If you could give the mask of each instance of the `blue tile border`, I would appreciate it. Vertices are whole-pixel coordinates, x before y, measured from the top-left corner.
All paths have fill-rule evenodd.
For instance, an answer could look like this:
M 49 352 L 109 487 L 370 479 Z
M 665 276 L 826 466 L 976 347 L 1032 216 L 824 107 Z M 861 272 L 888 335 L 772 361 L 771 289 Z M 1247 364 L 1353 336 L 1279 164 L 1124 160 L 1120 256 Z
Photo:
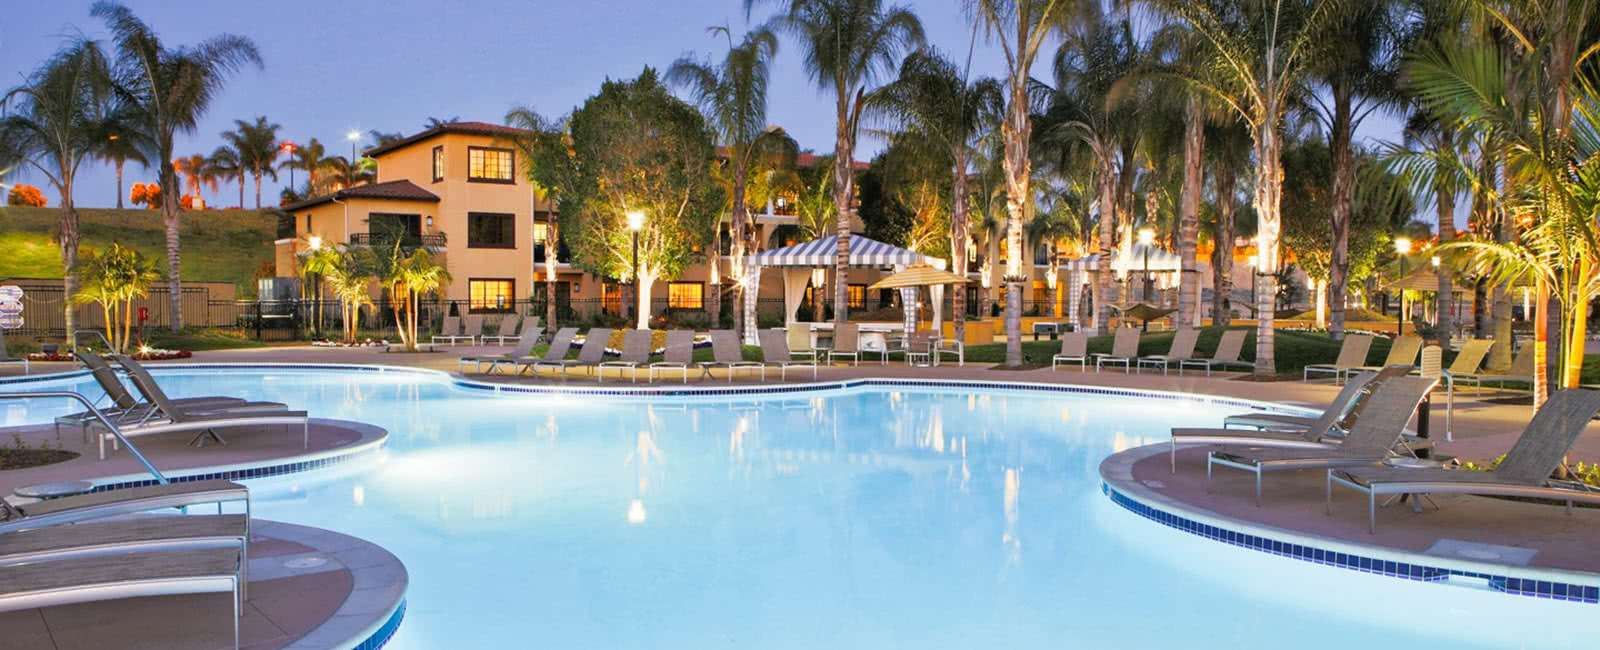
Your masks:
M 1587 585 L 1511 577 L 1419 563 L 1409 563 L 1320 548 L 1295 542 L 1288 542 L 1204 523 L 1148 505 L 1119 491 L 1106 481 L 1102 481 L 1102 491 L 1113 503 L 1140 516 L 1175 529 L 1216 541 L 1274 555 L 1322 565 L 1396 578 L 1427 582 L 1442 582 L 1453 576 L 1486 580 L 1491 589 L 1509 594 L 1593 604 L 1600 604 L 1600 586 Z
M 354 646 L 352 650 L 377 650 L 384 647 L 392 638 L 402 622 L 407 608 L 407 601 L 402 599 L 390 617 L 371 636 Z
M 271 477 L 316 470 L 365 459 L 383 452 L 387 446 L 387 435 L 374 445 L 363 444 L 345 453 L 305 460 L 269 465 L 239 468 L 210 472 L 166 474 L 169 482 L 178 483 L 211 480 L 245 480 Z M 98 492 L 127 488 L 150 486 L 159 483 L 153 478 L 97 484 L 93 491 Z

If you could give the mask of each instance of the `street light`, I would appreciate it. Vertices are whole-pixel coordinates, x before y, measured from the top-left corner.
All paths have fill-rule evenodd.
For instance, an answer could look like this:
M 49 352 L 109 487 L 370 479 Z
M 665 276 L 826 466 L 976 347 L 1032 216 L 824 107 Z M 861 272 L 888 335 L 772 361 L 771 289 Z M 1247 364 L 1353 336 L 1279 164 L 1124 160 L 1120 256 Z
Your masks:
M 357 130 L 352 129 L 345 135 L 351 144 L 351 149 L 352 153 L 347 171 L 346 185 L 351 186 L 355 185 L 355 169 L 357 158 L 356 149 L 362 134 Z
M 1150 275 L 1149 262 L 1149 258 L 1150 248 L 1154 240 L 1155 234 L 1153 229 L 1147 227 L 1140 230 L 1138 234 L 1138 239 L 1143 249 L 1144 273 L 1144 299 L 1149 302 L 1152 289 L 1152 279 Z
M 1410 253 L 1412 242 L 1408 237 L 1399 237 L 1394 240 L 1394 247 L 1399 257 L 1400 271 L 1398 281 L 1403 281 L 1406 276 L 1406 256 Z M 1400 298 L 1399 303 L 1400 310 L 1397 320 L 1397 336 L 1403 336 L 1403 327 L 1406 317 L 1404 289 L 1402 285 L 1399 289 Z
M 295 150 L 296 146 L 293 142 L 284 142 L 281 147 L 281 150 L 287 155 L 292 156 Z M 291 164 L 288 165 L 290 172 L 290 188 L 292 191 L 295 185 L 294 180 L 294 167 L 291 160 Z
M 645 214 L 641 211 L 629 211 L 626 215 L 628 229 L 632 232 L 632 265 L 631 269 L 633 297 L 636 305 L 640 302 L 638 271 L 638 256 L 639 234 L 644 224 Z

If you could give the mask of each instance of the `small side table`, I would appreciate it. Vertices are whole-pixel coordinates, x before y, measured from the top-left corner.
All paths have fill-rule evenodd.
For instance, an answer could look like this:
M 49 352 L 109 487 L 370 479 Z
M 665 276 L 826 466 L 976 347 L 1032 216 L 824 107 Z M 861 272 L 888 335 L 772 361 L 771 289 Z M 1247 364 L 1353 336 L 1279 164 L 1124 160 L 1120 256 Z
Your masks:
M 95 484 L 88 481 L 63 481 L 26 486 L 18 488 L 13 492 L 16 497 L 32 502 L 86 494 L 94 490 Z

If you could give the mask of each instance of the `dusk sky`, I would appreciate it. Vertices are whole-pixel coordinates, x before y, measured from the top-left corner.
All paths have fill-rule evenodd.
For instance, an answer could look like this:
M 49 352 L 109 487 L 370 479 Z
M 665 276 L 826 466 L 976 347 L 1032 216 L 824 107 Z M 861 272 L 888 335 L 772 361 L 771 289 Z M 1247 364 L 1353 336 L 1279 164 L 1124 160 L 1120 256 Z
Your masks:
M 499 122 L 510 107 L 523 103 L 551 116 L 566 113 L 594 93 L 605 78 L 633 78 L 646 64 L 663 70 L 680 55 L 721 57 L 727 41 L 707 35 L 707 25 L 730 23 L 740 33 L 746 24 L 740 0 L 569 2 L 499 0 L 343 2 L 288 0 L 248 7 L 230 2 L 129 1 L 125 2 L 171 46 L 192 44 L 225 31 L 254 39 L 262 53 L 264 69 L 247 68 L 232 78 L 195 133 L 181 137 L 176 154 L 211 153 L 220 143 L 219 132 L 233 127 L 233 121 L 263 115 L 282 126 L 280 138 L 302 143 L 316 136 L 333 155 L 350 155 L 345 133 L 357 128 L 370 146 L 369 130 L 415 134 L 429 117 Z M 13 87 L 60 45 L 65 35 L 80 31 L 95 40 L 108 38 L 102 23 L 89 15 L 89 0 L 55 0 L 16 4 L 0 27 L 0 86 Z M 769 121 L 788 129 L 803 147 L 826 153 L 832 150 L 834 117 L 831 98 L 819 92 L 806 76 L 793 41 L 783 36 L 770 85 Z M 973 33 L 958 0 L 927 0 L 910 3 L 922 19 L 930 42 L 958 61 L 965 58 Z M 116 203 L 112 169 L 96 163 L 83 174 L 75 194 L 80 207 L 109 207 Z M 985 45 L 980 33 L 972 65 L 972 75 L 1003 75 L 1004 60 L 997 46 Z M 1362 136 L 1393 137 L 1395 121 L 1380 117 L 1368 120 Z M 237 203 L 237 186 L 227 185 L 218 193 L 206 192 L 208 202 L 224 207 Z M 53 206 L 59 199 L 41 176 L 24 172 L 6 180 L 41 185 Z M 129 166 L 124 183 L 155 181 L 156 172 Z M 866 134 L 856 156 L 866 160 L 884 145 Z M 275 205 L 280 182 L 262 186 L 263 205 Z M 759 23 L 775 12 L 775 1 L 756 7 L 752 19 Z M 1035 76 L 1046 76 L 1053 43 L 1042 56 Z M 253 185 L 247 188 L 246 204 L 253 207 Z

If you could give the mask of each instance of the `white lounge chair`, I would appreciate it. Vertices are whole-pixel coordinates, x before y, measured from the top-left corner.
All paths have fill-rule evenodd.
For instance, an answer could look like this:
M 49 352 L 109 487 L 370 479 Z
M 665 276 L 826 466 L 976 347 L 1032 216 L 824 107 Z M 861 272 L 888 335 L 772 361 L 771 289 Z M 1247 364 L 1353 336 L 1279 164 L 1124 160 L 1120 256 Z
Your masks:
M 1138 349 L 1140 334 L 1140 330 L 1133 327 L 1119 327 L 1114 335 L 1113 348 L 1111 354 L 1098 353 L 1091 356 L 1095 357 L 1097 373 L 1105 363 L 1119 363 L 1124 366 L 1125 374 L 1131 370 L 1133 364 L 1138 356 Z
M 761 330 L 758 335 L 762 350 L 765 365 L 779 368 L 781 378 L 786 379 L 786 371 L 791 368 L 811 368 L 814 380 L 817 373 L 817 364 L 813 361 L 794 360 L 788 347 L 786 334 L 780 330 Z
M 859 365 L 859 323 L 845 323 L 835 327 L 832 348 L 827 351 L 827 362 L 831 364 L 836 358 L 849 358 L 853 365 Z
M 1352 334 L 1346 334 L 1335 362 L 1331 364 L 1310 364 L 1305 366 L 1303 370 L 1303 381 L 1309 381 L 1309 375 L 1313 373 L 1326 374 L 1333 374 L 1337 383 L 1341 381 L 1346 373 L 1353 370 L 1357 370 L 1366 366 L 1366 359 L 1373 339 L 1370 335 Z
M 527 333 L 532 332 L 538 327 L 539 317 L 535 316 L 518 317 L 511 313 L 500 320 L 496 334 L 492 336 L 486 334 L 482 338 L 484 343 L 493 338 L 497 345 L 504 345 L 508 342 L 519 342 Z
M 1194 328 L 1185 327 L 1177 330 L 1168 353 L 1164 355 L 1153 355 L 1138 358 L 1138 365 L 1140 372 L 1146 366 L 1159 366 L 1166 376 L 1170 364 L 1177 364 L 1182 375 L 1182 362 L 1193 358 L 1199 331 Z
M 488 374 L 494 374 L 501 364 L 510 364 L 514 366 L 518 360 L 528 357 L 542 332 L 542 328 L 535 326 L 531 329 L 523 330 L 523 337 L 510 337 L 517 340 L 517 345 L 512 352 L 495 355 L 471 355 L 458 358 L 458 374 L 463 369 L 465 364 L 474 363 L 476 372 L 483 373 L 482 366 L 485 362 L 491 364 Z
M 654 382 L 656 373 L 676 370 L 681 373 L 683 383 L 687 384 L 688 368 L 693 363 L 694 345 L 694 332 L 690 330 L 669 330 L 666 335 L 662 361 L 649 364 L 647 374 L 648 381 Z
M 652 332 L 648 330 L 633 329 L 624 331 L 623 347 L 618 359 L 597 363 L 595 367 L 598 380 L 604 382 L 604 371 L 609 368 L 618 369 L 619 377 L 624 369 L 632 372 L 632 382 L 637 383 L 637 372 L 639 367 L 647 364 L 651 353 L 652 341 Z
M 453 345 L 456 341 L 461 338 L 461 318 L 453 316 L 444 316 L 439 334 L 433 335 L 429 341 L 436 345 L 442 341 Z
M 568 327 L 559 329 L 553 337 L 544 355 L 539 357 L 525 356 L 518 358 L 515 362 L 517 374 L 521 374 L 528 369 L 533 369 L 536 376 L 539 366 L 562 367 L 565 373 L 563 364 L 577 332 L 577 328 Z
M 700 362 L 704 377 L 712 377 L 711 370 L 719 367 L 728 369 L 728 382 L 732 382 L 734 374 L 741 369 L 758 371 L 764 381 L 766 365 L 760 362 L 743 360 L 742 347 L 734 330 L 711 330 L 710 335 L 712 342 L 714 362 Z
M 1075 362 L 1079 363 L 1081 371 L 1086 370 L 1086 365 L 1089 358 L 1087 350 L 1089 336 L 1087 332 L 1075 331 L 1060 334 L 1061 344 L 1059 352 L 1052 356 L 1052 371 L 1056 370 L 1059 364 Z
M 814 346 L 812 338 L 812 331 L 810 323 L 789 323 L 786 329 L 786 347 L 790 354 L 789 358 L 800 357 L 808 359 L 814 362 L 818 360 L 818 351 Z
M 52 499 L 13 507 L 0 500 L 0 534 L 16 531 L 81 522 L 134 513 L 207 504 L 243 503 L 246 517 L 250 514 L 249 490 L 245 485 L 225 480 L 205 480 L 118 489 Z
M 1179 362 L 1180 369 L 1191 367 L 1203 367 L 1208 377 L 1213 366 L 1250 368 L 1252 364 L 1240 360 L 1245 339 L 1248 332 L 1244 330 L 1225 330 L 1219 340 L 1218 345 L 1211 358 L 1193 358 Z
M 151 376 L 131 360 L 121 359 L 122 363 L 139 391 L 155 408 L 161 420 L 152 419 L 138 425 L 118 427 L 122 436 L 127 437 L 182 431 L 200 431 L 190 443 L 196 445 L 203 444 L 204 438 L 209 437 L 222 444 L 228 444 L 215 431 L 219 429 L 282 425 L 299 425 L 303 432 L 303 447 L 309 447 L 309 417 L 305 411 L 288 411 L 282 404 L 270 403 L 213 410 L 200 410 L 184 408 L 172 402 L 159 387 Z M 105 443 L 109 440 L 116 441 L 116 434 L 108 431 L 99 434 L 99 452 L 101 460 L 105 458 Z

